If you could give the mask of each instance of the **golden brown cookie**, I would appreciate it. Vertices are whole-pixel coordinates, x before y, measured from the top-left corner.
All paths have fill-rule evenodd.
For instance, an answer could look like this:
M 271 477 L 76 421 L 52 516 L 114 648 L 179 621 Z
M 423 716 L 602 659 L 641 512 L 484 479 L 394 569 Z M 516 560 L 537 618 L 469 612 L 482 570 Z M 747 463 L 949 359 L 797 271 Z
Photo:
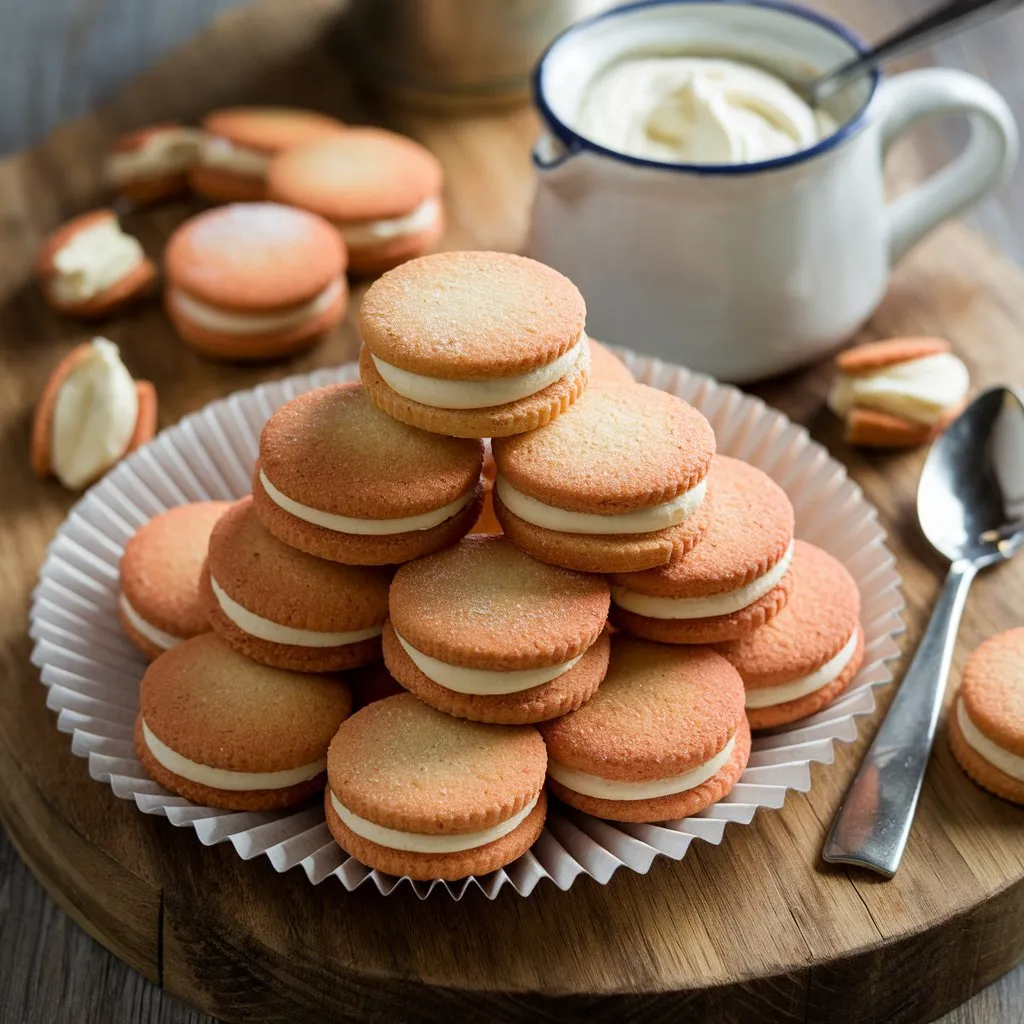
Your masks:
M 272 810 L 300 804 L 324 789 L 328 745 L 351 709 L 351 694 L 341 678 L 298 673 L 255 664 L 236 652 L 212 632 L 184 641 L 160 656 L 148 668 L 141 683 L 135 737 L 138 754 L 149 775 L 166 788 L 198 804 L 238 811 Z
M 146 127 L 118 137 L 108 149 L 104 164 L 104 176 L 109 186 L 120 194 L 140 204 L 146 204 L 182 193 L 189 187 L 187 173 L 196 162 L 203 135 L 202 130 L 169 121 Z
M 253 660 L 263 664 L 305 672 L 330 672 L 353 668 L 381 658 L 381 632 L 387 616 L 391 570 L 378 567 L 349 566 L 320 559 L 284 544 L 265 529 L 256 516 L 251 496 L 236 503 L 217 524 L 212 533 L 201 586 L 203 610 L 213 629 L 231 646 Z
M 750 734 L 744 713 L 743 683 L 735 669 L 720 655 L 710 649 L 670 647 L 618 634 L 614 635 L 608 673 L 594 697 L 578 711 L 539 726 L 549 752 L 549 784 L 554 795 L 582 811 L 615 820 L 645 822 L 677 819 L 695 814 L 726 795 L 744 771 L 750 751 Z
M 697 544 L 707 527 L 706 479 L 715 451 L 714 433 L 703 415 L 679 398 L 641 384 L 609 384 L 590 390 L 569 412 L 544 429 L 492 442 L 497 471 L 494 495 L 495 513 L 505 532 L 515 544 L 542 561 L 589 572 L 630 572 L 661 565 Z
M 371 703 L 344 722 L 330 746 L 325 807 L 329 829 L 343 849 L 371 868 L 415 879 L 454 879 L 491 872 L 517 858 L 534 843 L 542 831 L 546 808 L 544 785 L 547 757 L 539 732 L 531 726 L 512 727 L 466 721 L 437 712 L 408 693 Z

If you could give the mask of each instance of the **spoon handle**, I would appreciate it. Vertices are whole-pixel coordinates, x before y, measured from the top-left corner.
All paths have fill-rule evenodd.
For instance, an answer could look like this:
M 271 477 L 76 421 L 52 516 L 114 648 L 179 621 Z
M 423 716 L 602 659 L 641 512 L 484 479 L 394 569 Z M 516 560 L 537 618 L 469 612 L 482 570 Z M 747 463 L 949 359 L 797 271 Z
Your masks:
M 819 102 L 837 91 L 850 80 L 863 72 L 884 62 L 902 56 L 954 32 L 1018 6 L 1023 0 L 952 0 L 911 23 L 875 45 L 870 50 L 831 70 L 809 85 L 815 103 Z
M 952 564 L 926 630 L 915 655 L 837 813 L 822 853 L 825 861 L 859 865 L 892 878 L 900 863 L 911 827 L 937 725 L 958 628 L 969 589 L 978 570 L 974 563 L 962 558 Z

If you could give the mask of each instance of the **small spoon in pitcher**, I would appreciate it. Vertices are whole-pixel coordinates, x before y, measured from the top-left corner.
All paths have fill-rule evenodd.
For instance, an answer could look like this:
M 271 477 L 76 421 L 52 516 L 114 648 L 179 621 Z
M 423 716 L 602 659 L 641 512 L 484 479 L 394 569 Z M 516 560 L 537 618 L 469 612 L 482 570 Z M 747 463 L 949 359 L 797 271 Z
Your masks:
M 1008 11 L 1020 5 L 1024 0 L 952 0 L 897 31 L 859 55 L 812 80 L 802 82 L 788 79 L 788 83 L 810 106 L 815 107 L 855 78 L 885 62 L 905 55 L 958 31 Z
M 960 619 L 970 585 L 979 570 L 1007 560 L 1024 547 L 1024 400 L 1014 389 L 999 387 L 984 391 L 934 443 L 926 459 L 918 490 L 917 507 L 921 529 L 932 545 L 952 562 L 923 638 L 833 822 L 822 854 L 825 861 L 863 866 L 891 878 L 899 866 L 908 838 L 938 722 Z

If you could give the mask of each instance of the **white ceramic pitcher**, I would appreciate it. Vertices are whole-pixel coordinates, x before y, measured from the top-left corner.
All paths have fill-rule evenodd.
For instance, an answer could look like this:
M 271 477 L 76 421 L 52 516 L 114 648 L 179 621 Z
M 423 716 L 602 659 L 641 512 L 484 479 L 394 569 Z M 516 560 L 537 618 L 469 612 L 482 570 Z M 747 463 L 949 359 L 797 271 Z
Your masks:
M 974 76 L 954 70 L 930 69 L 905 73 L 884 82 L 877 73 L 846 89 L 831 112 L 842 122 L 837 132 L 813 147 L 787 157 L 746 165 L 671 165 L 622 155 L 584 139 L 572 129 L 586 84 L 607 64 L 631 53 L 719 53 L 807 71 L 829 69 L 864 47 L 843 25 L 808 9 L 770 1 L 709 2 L 651 0 L 612 10 L 568 29 L 543 55 L 534 75 L 535 99 L 546 129 L 533 152 L 539 178 L 527 252 L 569 276 L 582 291 L 588 307 L 588 331 L 598 338 L 666 358 L 726 380 L 749 381 L 778 373 L 827 354 L 849 337 L 874 310 L 885 292 L 891 266 L 925 234 L 993 190 L 1013 167 L 1017 150 L 1016 128 L 1008 106 L 992 88 Z M 884 199 L 883 160 L 890 143 L 921 117 L 967 113 L 973 126 L 969 143 L 953 161 L 893 203 Z

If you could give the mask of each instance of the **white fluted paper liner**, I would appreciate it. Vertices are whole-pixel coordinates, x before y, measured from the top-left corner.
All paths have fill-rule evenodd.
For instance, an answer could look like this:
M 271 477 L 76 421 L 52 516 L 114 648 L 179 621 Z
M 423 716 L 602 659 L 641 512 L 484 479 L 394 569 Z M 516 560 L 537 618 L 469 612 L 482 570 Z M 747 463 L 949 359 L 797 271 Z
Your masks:
M 525 897 L 546 877 L 565 890 L 582 874 L 605 884 L 619 867 L 645 873 L 658 855 L 681 860 L 694 838 L 720 844 L 726 823 L 750 824 L 759 808 L 781 808 L 788 790 L 808 791 L 811 762 L 832 763 L 834 742 L 856 738 L 856 718 L 874 710 L 873 687 L 891 680 L 887 662 L 899 654 L 894 638 L 902 629 L 899 579 L 875 511 L 841 466 L 801 428 L 760 401 L 706 377 L 631 353 L 622 353 L 637 379 L 685 398 L 706 414 L 715 430 L 720 452 L 749 460 L 785 487 L 796 510 L 797 535 L 830 551 L 850 568 L 861 589 L 866 650 L 864 666 L 842 700 L 797 725 L 754 738 L 748 770 L 725 799 L 690 818 L 655 825 L 610 823 L 553 803 L 542 837 L 528 853 L 503 870 L 457 882 L 414 882 L 373 871 L 345 854 L 332 840 L 319 805 L 295 812 L 233 813 L 196 805 L 171 794 L 147 777 L 132 742 L 138 685 L 146 664 L 121 632 L 116 613 L 118 566 L 125 542 L 148 519 L 174 505 L 195 500 L 238 498 L 248 492 L 261 426 L 280 404 L 311 387 L 358 377 L 356 364 L 264 385 L 211 404 L 160 435 L 113 470 L 74 507 L 47 552 L 31 609 L 32 660 L 39 667 L 59 729 L 72 735 L 72 752 L 88 759 L 91 776 L 146 813 L 164 815 L 173 825 L 191 827 L 204 845 L 230 841 L 243 859 L 266 855 L 279 872 L 300 866 L 314 885 L 334 875 L 349 891 L 370 881 L 384 895 L 406 882 L 423 898 L 439 886 L 457 900 L 472 886 L 493 899 L 506 884 Z

